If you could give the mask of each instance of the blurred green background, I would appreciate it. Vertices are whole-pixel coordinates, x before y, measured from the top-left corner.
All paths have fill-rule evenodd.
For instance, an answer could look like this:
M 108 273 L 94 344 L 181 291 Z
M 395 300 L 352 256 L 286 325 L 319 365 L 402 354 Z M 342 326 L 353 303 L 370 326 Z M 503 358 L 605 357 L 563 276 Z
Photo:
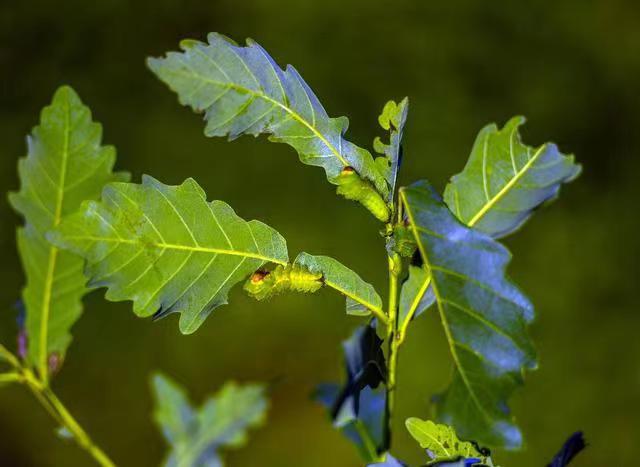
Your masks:
M 249 36 L 259 41 L 281 64 L 294 63 L 332 116 L 349 115 L 351 122 L 348 138 L 367 147 L 378 132 L 376 118 L 386 99 L 411 97 L 402 183 L 425 177 L 441 188 L 464 164 L 477 130 L 493 120 L 501 124 L 516 113 L 528 116 L 524 140 L 535 145 L 551 139 L 585 165 L 581 178 L 563 190 L 560 200 L 537 214 L 522 230 L 506 242 L 515 255 L 509 273 L 534 301 L 539 316 L 532 330 L 540 352 L 540 368 L 511 402 L 528 442 L 524 452 L 494 455 L 505 466 L 543 466 L 571 431 L 583 428 L 591 446 L 575 461 L 576 466 L 635 465 L 640 428 L 640 316 L 638 304 L 638 223 L 640 132 L 640 10 L 636 0 L 480 1 L 463 0 L 325 1 L 278 0 L 88 1 L 0 1 L 0 186 L 3 192 L 17 189 L 16 161 L 26 153 L 24 139 L 59 84 L 72 84 L 104 127 L 104 140 L 118 148 L 118 167 L 132 171 L 135 181 L 145 172 L 174 185 L 193 175 L 212 198 L 228 201 L 242 217 L 265 220 L 287 237 L 292 255 L 301 250 L 336 256 L 385 292 L 385 254 L 377 222 L 355 204 L 337 198 L 320 169 L 303 166 L 289 147 L 247 137 L 231 143 L 203 137 L 201 118 L 191 113 L 144 67 L 145 57 L 176 48 L 181 37 L 204 38 L 207 31 L 220 31 L 238 40 Z M 218 309 L 194 336 L 180 336 L 175 315 L 157 323 L 135 318 L 128 303 L 106 303 L 100 290 L 86 298 L 86 312 L 74 329 L 75 341 L 54 387 L 96 440 L 123 466 L 157 466 L 166 448 L 150 417 L 149 375 L 161 369 L 186 385 L 197 403 L 226 380 L 283 380 L 275 388 L 268 426 L 253 433 L 248 447 L 226 455 L 230 466 L 359 466 L 355 450 L 331 426 L 322 410 L 308 398 L 315 383 L 343 378 L 339 344 L 360 321 L 343 313 L 343 299 L 326 290 L 316 296 L 283 296 L 266 303 L 254 302 L 235 289 L 228 306 Z M 414 464 L 423 457 L 402 426 L 405 417 L 428 417 L 430 396 L 446 386 L 451 367 L 439 323 L 433 313 L 416 320 L 400 359 L 395 453 Z M 0 391 L 0 466 L 84 466 L 91 461 L 72 444 L 55 439 L 53 422 L 22 387 L 8 387 Z M 3 197 L 0 207 L 0 340 L 14 347 L 16 328 L 12 306 L 24 282 L 14 244 L 15 227 L 21 222 Z

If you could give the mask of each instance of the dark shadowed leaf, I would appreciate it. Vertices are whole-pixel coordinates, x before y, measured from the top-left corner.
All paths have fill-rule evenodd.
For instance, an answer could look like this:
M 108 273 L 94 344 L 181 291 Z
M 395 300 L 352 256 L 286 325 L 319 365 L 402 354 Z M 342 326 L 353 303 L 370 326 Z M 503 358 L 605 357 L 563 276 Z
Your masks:
M 500 131 L 495 124 L 488 125 L 480 131 L 475 142 L 469 159 L 463 171 L 454 176 L 446 188 L 444 198 L 449 207 L 463 223 L 476 228 L 497 238 L 507 235 L 521 226 L 542 203 L 556 197 L 562 184 L 575 178 L 580 173 L 581 167 L 574 163 L 573 156 L 564 156 L 554 144 L 548 143 L 536 148 L 524 145 L 517 130 L 525 121 L 523 117 L 515 117 L 508 122 Z
M 360 393 L 366 386 L 374 389 L 386 381 L 387 372 L 384 354 L 381 346 L 383 341 L 378 336 L 376 332 L 376 321 L 372 320 L 370 324 L 356 328 L 352 336 L 343 342 L 343 347 L 347 376 L 347 380 L 335 401 L 332 413 L 336 425 L 340 426 L 359 415 Z
M 336 427 L 341 428 L 360 450 L 365 461 L 370 462 L 377 460 L 382 452 L 386 451 L 389 437 L 385 430 L 385 403 L 386 391 L 384 385 L 387 374 L 385 359 L 381 346 L 383 341 L 376 335 L 376 319 L 367 325 L 358 327 L 349 339 L 343 341 L 343 348 L 347 373 L 347 380 L 341 387 L 333 384 L 320 385 L 316 393 L 316 399 L 330 409 L 331 417 Z
M 384 421 L 385 415 L 386 389 L 382 386 L 375 390 L 366 387 L 360 392 L 359 411 L 358 416 L 354 415 L 352 406 L 343 413 L 339 428 L 344 434 L 357 448 L 365 462 L 372 462 L 378 459 L 380 454 L 386 447 L 385 428 Z M 331 414 L 335 406 L 336 401 L 340 394 L 341 390 L 340 386 L 336 384 L 323 384 L 318 386 L 315 395 L 315 399 L 325 406 Z
M 582 432 L 578 431 L 570 436 L 564 444 L 548 466 L 549 467 L 566 467 L 578 453 L 585 449 L 586 445 Z
M 522 382 L 523 370 L 536 367 L 535 352 L 525 328 L 533 318 L 533 307 L 525 296 L 506 278 L 505 270 L 511 256 L 504 247 L 487 235 L 461 224 L 453 215 L 428 183 L 418 182 L 399 191 L 426 270 L 431 273 L 431 285 L 455 367 L 453 382 L 438 402 L 438 416 L 443 422 L 454 427 L 461 436 L 492 446 L 516 448 L 522 445 L 522 436 L 509 412 L 506 401 Z
M 60 250 L 46 241 L 45 233 L 58 225 L 64 217 L 78 209 L 83 200 L 97 199 L 104 185 L 111 181 L 128 179 L 128 174 L 111 172 L 117 155 L 113 146 L 101 146 L 102 128 L 100 124 L 92 121 L 90 110 L 84 105 L 73 89 L 65 85 L 56 91 L 51 104 L 43 109 L 39 124 L 28 138 L 28 155 L 19 161 L 18 169 L 21 184 L 20 191 L 9 195 L 10 204 L 25 218 L 25 225 L 19 228 L 17 234 L 18 249 L 27 279 L 27 284 L 23 292 L 23 299 L 26 310 L 25 328 L 28 339 L 27 359 L 32 366 L 37 367 L 43 378 L 47 379 L 49 355 L 56 354 L 59 362 L 63 357 L 71 340 L 70 329 L 80 316 L 82 309 L 81 299 L 88 291 L 82 269 L 82 259 L 70 253 Z

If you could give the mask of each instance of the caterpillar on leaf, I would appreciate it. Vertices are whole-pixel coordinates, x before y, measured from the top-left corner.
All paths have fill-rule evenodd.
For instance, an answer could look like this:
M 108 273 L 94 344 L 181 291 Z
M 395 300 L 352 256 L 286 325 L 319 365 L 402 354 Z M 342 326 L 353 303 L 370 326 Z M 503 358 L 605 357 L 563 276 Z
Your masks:
M 366 208 L 379 220 L 386 223 L 390 217 L 390 210 L 386 203 L 370 182 L 361 178 L 353 167 L 346 166 L 335 180 L 338 186 L 337 193 L 348 199 L 356 201 L 360 203 Z
M 288 291 L 292 291 L 306 293 L 312 293 L 317 291 L 324 285 L 322 274 L 312 272 L 302 266 L 293 264 L 288 264 L 285 266 L 279 265 L 271 271 L 259 270 L 252 274 L 245 284 L 244 289 L 249 295 L 258 300 L 263 300 L 280 293 Z

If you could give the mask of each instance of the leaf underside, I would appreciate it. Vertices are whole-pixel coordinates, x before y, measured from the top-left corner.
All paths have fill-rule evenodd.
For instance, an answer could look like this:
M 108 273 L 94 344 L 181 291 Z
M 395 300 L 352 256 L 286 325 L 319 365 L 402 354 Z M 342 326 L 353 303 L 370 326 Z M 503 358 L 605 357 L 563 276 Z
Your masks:
M 240 447 L 246 443 L 248 429 L 258 427 L 264 423 L 268 406 L 264 386 L 255 384 L 239 385 L 233 382 L 227 383 L 198 409 L 192 407 L 183 388 L 165 376 L 158 374 L 153 377 L 153 387 L 155 399 L 154 419 L 162 431 L 171 448 L 164 465 L 168 467 L 211 467 L 223 465 L 218 451 L 223 447 Z
M 258 221 L 244 221 L 226 204 L 220 201 L 207 202 L 204 191 L 192 178 L 177 186 L 167 186 L 149 176 L 144 176 L 142 184 L 114 183 L 104 189 L 101 202 L 85 202 L 77 213 L 67 219 L 49 237 L 51 241 L 84 257 L 88 263 L 86 271 L 93 286 L 108 286 L 106 298 L 113 301 L 132 300 L 136 315 L 160 317 L 173 312 L 180 312 L 180 330 L 184 333 L 192 333 L 199 327 L 212 310 L 226 302 L 229 289 L 267 262 L 286 264 L 288 260 L 286 241 L 277 231 Z
M 428 183 L 418 182 L 401 190 L 401 197 L 424 264 L 431 274 L 431 284 L 440 316 L 454 362 L 453 382 L 438 402 L 438 415 L 443 422 L 453 426 L 464 438 L 477 440 L 487 445 L 514 448 L 521 446 L 522 436 L 509 413 L 506 400 L 522 382 L 523 370 L 536 367 L 535 352 L 526 331 L 526 326 L 533 318 L 533 309 L 528 299 L 505 277 L 505 269 L 511 256 L 504 247 L 487 235 L 462 225 L 453 215 Z
M 476 228 L 496 238 L 505 236 L 517 229 L 530 217 L 535 209 L 545 202 L 556 197 L 562 184 L 572 180 L 580 174 L 581 166 L 574 163 L 574 157 L 561 154 L 556 145 L 548 143 L 537 148 L 533 148 L 522 143 L 518 130 L 525 120 L 523 117 L 514 117 L 500 130 L 493 124 L 487 126 L 480 131 L 473 146 L 470 157 L 463 171 L 452 178 L 445 191 L 444 198 L 449 207 L 463 223 Z
M 103 186 L 108 182 L 127 179 L 128 174 L 111 172 L 117 155 L 113 146 L 101 146 L 102 128 L 100 124 L 92 121 L 90 111 L 70 87 L 64 86 L 57 90 L 50 106 L 43 108 L 40 123 L 28 138 L 28 155 L 19 161 L 18 170 L 21 183 L 20 191 L 9 195 L 10 204 L 25 218 L 25 225 L 17 230 L 18 249 L 28 282 L 22 294 L 26 310 L 26 330 L 28 338 L 27 360 L 46 377 L 48 355 L 55 353 L 62 358 L 71 341 L 70 329 L 80 316 L 82 309 L 81 298 L 87 293 L 86 280 L 82 272 L 82 259 L 68 252 L 62 251 L 48 243 L 45 238 L 46 232 L 59 224 L 63 218 L 77 209 L 84 199 L 97 199 Z
M 272 141 L 287 143 L 298 152 L 301 163 L 324 168 L 329 180 L 334 183 L 344 167 L 353 167 L 360 176 L 370 181 L 384 198 L 389 191 L 386 180 L 370 153 L 343 138 L 348 126 L 348 118 L 330 118 L 313 92 L 293 67 L 289 65 L 283 71 L 260 45 L 249 39 L 245 48 L 217 33 L 208 34 L 208 44 L 192 40 L 181 41 L 182 52 L 170 52 L 163 58 L 149 58 L 148 63 L 151 70 L 177 94 L 181 103 L 205 114 L 207 136 L 227 136 L 232 139 L 244 134 L 256 135 L 269 134 Z

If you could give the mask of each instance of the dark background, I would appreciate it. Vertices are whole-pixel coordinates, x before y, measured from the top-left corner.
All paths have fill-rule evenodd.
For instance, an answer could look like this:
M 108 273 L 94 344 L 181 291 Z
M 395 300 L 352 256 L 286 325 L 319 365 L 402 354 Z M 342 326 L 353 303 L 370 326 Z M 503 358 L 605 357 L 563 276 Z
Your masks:
M 423 0 L 369 1 L 234 0 L 129 2 L 124 0 L 1 1 L 0 6 L 0 191 L 17 189 L 16 161 L 26 153 L 24 138 L 59 84 L 71 83 L 104 126 L 105 141 L 118 147 L 118 166 L 132 171 L 135 180 L 147 172 L 167 183 L 178 183 L 193 175 L 213 199 L 226 200 L 245 218 L 260 218 L 287 237 L 292 256 L 300 250 L 337 257 L 385 292 L 386 256 L 376 221 L 356 205 L 337 198 L 320 169 L 303 166 L 289 147 L 247 137 L 231 143 L 204 138 L 202 120 L 187 109 L 144 67 L 145 57 L 176 48 L 181 37 L 204 38 L 207 31 L 220 31 L 238 40 L 251 35 L 282 64 L 295 64 L 332 116 L 350 116 L 349 138 L 366 147 L 378 132 L 376 117 L 387 98 L 411 97 L 402 183 L 426 177 L 440 188 L 464 165 L 477 130 L 493 120 L 501 124 L 516 113 L 528 116 L 524 140 L 535 145 L 552 139 L 584 165 L 584 174 L 506 243 L 515 255 L 509 272 L 536 304 L 538 319 L 531 330 L 540 351 L 540 368 L 511 402 L 527 439 L 526 451 L 494 455 L 503 466 L 543 466 L 568 434 L 582 428 L 591 444 L 575 466 L 635 465 L 640 434 L 640 316 L 638 306 L 638 187 L 640 112 L 640 9 L 636 0 L 488 1 Z M 315 296 L 281 296 L 265 304 L 251 301 L 236 288 L 228 306 L 218 309 L 194 336 L 180 336 L 175 316 L 157 323 L 135 318 L 128 303 L 106 303 L 100 290 L 86 298 L 86 312 L 74 329 L 75 341 L 54 387 L 86 428 L 119 464 L 126 466 L 158 465 L 166 447 L 150 419 L 149 374 L 160 368 L 186 385 L 197 403 L 227 379 L 262 380 L 284 377 L 275 390 L 268 425 L 252 434 L 248 447 L 227 454 L 229 466 L 359 466 L 355 450 L 334 429 L 308 395 L 317 382 L 342 378 L 339 343 L 360 320 L 344 316 L 343 299 L 327 291 Z M 428 417 L 430 395 L 446 386 L 451 365 L 436 315 L 429 313 L 414 323 L 400 359 L 395 453 L 416 464 L 422 455 L 402 426 L 407 416 Z M 90 460 L 73 445 L 56 439 L 52 421 L 22 387 L 8 387 L 0 391 L 0 466 L 90 466 Z M 4 200 L 0 204 L 0 340 L 13 348 L 16 329 L 11 308 L 24 282 L 14 244 L 15 227 L 21 222 Z

